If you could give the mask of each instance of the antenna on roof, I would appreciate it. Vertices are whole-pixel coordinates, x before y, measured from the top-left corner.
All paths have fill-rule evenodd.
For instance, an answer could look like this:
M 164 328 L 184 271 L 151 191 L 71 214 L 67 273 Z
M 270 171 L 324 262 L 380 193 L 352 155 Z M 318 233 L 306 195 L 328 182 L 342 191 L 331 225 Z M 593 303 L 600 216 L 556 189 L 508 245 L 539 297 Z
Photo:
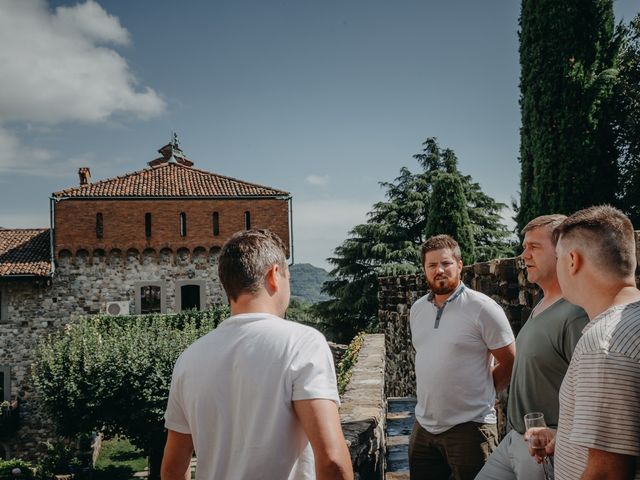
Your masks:
M 170 144 L 170 156 L 168 160 L 168 163 L 177 163 L 176 154 L 176 153 L 180 152 L 180 154 L 182 153 L 179 148 L 179 143 L 177 133 L 173 130 L 172 133 Z

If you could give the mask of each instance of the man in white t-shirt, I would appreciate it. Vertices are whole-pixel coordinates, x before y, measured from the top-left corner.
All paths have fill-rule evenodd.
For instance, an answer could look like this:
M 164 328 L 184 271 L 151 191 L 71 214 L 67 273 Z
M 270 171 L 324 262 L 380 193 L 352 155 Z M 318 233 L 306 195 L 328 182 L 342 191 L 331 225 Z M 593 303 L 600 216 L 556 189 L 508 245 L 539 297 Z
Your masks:
M 622 479 L 640 480 L 640 291 L 636 286 L 636 245 L 633 225 L 622 212 L 609 205 L 592 207 L 576 212 L 561 223 L 553 232 L 557 242 L 557 276 L 564 296 L 571 302 L 584 308 L 591 319 L 576 347 L 560 390 L 559 398 L 560 408 L 557 435 L 550 429 L 531 429 L 526 435 L 532 455 L 540 462 L 542 456 L 555 454 L 555 480 Z
M 222 248 L 219 260 L 219 277 L 229 299 L 232 315 L 216 329 L 198 340 L 181 355 L 175 365 L 165 419 L 168 435 L 161 471 L 162 480 L 182 480 L 189 478 L 189 464 L 194 450 L 197 455 L 197 480 L 263 479 L 352 479 L 353 475 L 349 453 L 342 433 L 338 411 L 339 400 L 332 357 L 324 337 L 314 329 L 282 319 L 290 298 L 289 274 L 283 244 L 276 235 L 268 231 L 248 230 L 233 235 Z
M 497 433 L 495 407 L 496 392 L 509 384 L 515 352 L 514 334 L 501 307 L 489 297 L 467 287 L 461 281 L 462 262 L 459 244 L 448 235 L 437 235 L 428 239 L 422 246 L 422 261 L 430 293 L 414 303 L 410 312 L 410 324 L 413 344 L 416 351 L 415 361 L 417 392 L 416 418 L 409 445 L 410 478 L 448 480 L 451 474 L 456 480 L 473 479 L 497 444 Z M 496 367 L 493 363 L 493 357 L 499 362 Z

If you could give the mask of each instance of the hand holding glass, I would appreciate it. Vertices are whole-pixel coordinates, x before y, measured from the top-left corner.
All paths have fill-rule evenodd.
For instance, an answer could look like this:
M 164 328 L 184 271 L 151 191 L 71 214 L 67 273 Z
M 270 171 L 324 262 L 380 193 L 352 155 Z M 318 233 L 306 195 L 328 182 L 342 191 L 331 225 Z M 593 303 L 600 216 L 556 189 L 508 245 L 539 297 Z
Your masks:
M 548 471 L 548 460 L 546 451 L 546 447 L 549 439 L 546 435 L 534 434 L 529 430 L 536 429 L 546 429 L 546 423 L 544 419 L 544 414 L 540 412 L 534 412 L 524 415 L 524 422 L 530 448 L 535 453 L 535 457 L 539 463 L 542 462 L 545 480 L 551 480 Z

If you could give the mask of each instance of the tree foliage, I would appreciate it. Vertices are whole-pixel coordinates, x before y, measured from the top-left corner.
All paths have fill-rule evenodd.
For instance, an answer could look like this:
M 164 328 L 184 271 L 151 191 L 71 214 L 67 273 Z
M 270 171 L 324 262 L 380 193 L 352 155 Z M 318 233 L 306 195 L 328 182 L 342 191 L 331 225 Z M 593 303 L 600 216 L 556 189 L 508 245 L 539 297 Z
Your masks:
M 618 184 L 617 155 L 612 118 L 615 106 L 614 93 L 616 78 L 615 62 L 619 44 L 614 33 L 614 14 L 611 0 L 523 0 L 520 20 L 521 106 L 522 119 L 520 153 L 521 171 L 521 196 L 517 219 L 519 229 L 537 215 L 553 213 L 570 213 L 590 205 L 615 202 Z
M 500 212 L 504 206 L 482 192 L 481 187 L 468 176 L 462 174 L 458 169 L 456 154 L 450 149 L 441 149 L 435 138 L 428 138 L 422 145 L 422 151 L 413 156 L 421 170 L 415 173 L 405 167 L 401 168 L 399 176 L 391 182 L 380 182 L 381 187 L 385 189 L 386 200 L 375 204 L 369 213 L 367 222 L 354 227 L 345 241 L 334 250 L 334 256 L 327 260 L 334 267 L 331 273 L 334 278 L 324 284 L 323 291 L 335 298 L 315 305 L 315 310 L 342 334 L 341 341 L 349 341 L 359 330 L 376 329 L 378 276 L 420 272 L 420 247 L 426 238 L 426 229 L 431 205 L 437 205 L 445 199 L 433 194 L 435 179 L 444 173 L 457 178 L 462 186 L 467 212 L 475 242 L 475 259 L 479 261 L 511 255 L 510 233 L 502 222 Z
M 619 199 L 621 207 L 630 218 L 636 228 L 640 228 L 640 13 L 632 19 L 629 25 L 620 27 L 621 46 L 618 61 L 618 80 L 616 86 L 616 111 L 615 123 L 617 138 L 617 145 L 620 156 L 619 162 L 620 170 L 620 192 Z
M 475 260 L 475 251 L 473 233 L 469 218 L 466 198 L 460 178 L 454 174 L 443 172 L 436 176 L 433 185 L 433 191 L 427 218 L 426 237 L 441 234 L 447 234 L 456 239 L 460 247 L 464 263 L 469 264 Z
M 41 340 L 38 346 L 33 374 L 40 401 L 60 434 L 71 437 L 84 432 L 101 431 L 109 435 L 123 435 L 130 439 L 131 443 L 151 457 L 150 465 L 154 467 L 153 459 L 161 459 L 164 442 L 163 415 L 166 407 L 173 366 L 179 354 L 198 338 L 216 327 L 229 314 L 226 306 L 203 312 L 190 311 L 175 315 L 149 315 L 128 317 L 93 316 L 69 325 L 65 330 Z M 158 475 L 157 466 L 151 469 L 152 476 Z

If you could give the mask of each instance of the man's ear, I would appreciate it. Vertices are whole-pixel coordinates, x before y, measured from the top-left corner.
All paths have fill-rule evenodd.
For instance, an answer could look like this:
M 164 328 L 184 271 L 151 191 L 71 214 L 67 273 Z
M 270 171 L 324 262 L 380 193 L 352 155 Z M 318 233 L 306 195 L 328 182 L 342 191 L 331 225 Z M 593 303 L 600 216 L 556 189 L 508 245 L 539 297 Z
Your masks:
M 279 270 L 280 270 L 278 265 L 274 263 L 267 271 L 265 278 L 265 286 L 269 292 L 275 292 L 279 287 L 279 280 L 278 278 L 280 274 Z
M 577 250 L 573 250 L 569 252 L 569 275 L 575 275 L 581 270 L 584 263 L 584 259 L 581 253 Z

